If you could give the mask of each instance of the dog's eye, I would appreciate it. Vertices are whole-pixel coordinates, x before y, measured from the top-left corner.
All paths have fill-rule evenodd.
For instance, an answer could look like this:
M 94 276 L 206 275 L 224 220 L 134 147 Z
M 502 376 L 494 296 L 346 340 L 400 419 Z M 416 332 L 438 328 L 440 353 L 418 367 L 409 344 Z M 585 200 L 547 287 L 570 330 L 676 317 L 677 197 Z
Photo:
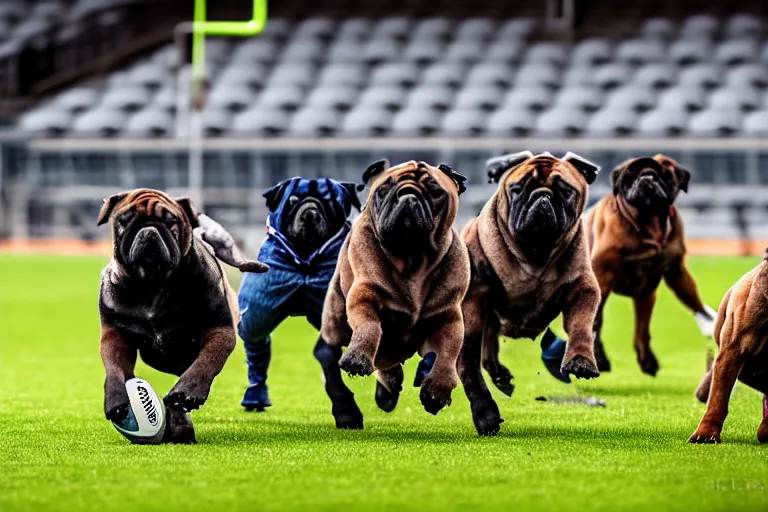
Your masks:
M 292 207 L 296 205 L 299 201 L 299 199 L 297 196 L 293 195 L 291 195 L 288 199 L 287 203 L 288 207 Z
M 132 210 L 130 210 L 120 215 L 117 219 L 118 223 L 125 225 L 133 219 L 136 213 Z
M 576 190 L 572 187 L 562 180 L 557 180 L 557 186 L 558 190 L 561 196 L 565 201 L 569 201 L 573 200 L 576 194 Z
M 522 192 L 523 188 L 523 185 L 519 183 L 514 183 L 508 187 L 509 193 L 512 195 L 516 195 Z
M 434 195 L 438 195 L 442 194 L 443 190 L 435 178 L 430 177 L 424 181 L 424 183 L 426 188 L 430 193 Z

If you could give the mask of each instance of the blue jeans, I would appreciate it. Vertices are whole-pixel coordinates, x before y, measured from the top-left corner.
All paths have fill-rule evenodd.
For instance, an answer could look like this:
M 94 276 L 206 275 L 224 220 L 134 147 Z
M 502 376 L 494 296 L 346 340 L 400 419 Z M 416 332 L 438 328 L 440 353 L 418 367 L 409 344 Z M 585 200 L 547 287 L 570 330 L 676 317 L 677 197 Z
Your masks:
M 258 274 L 246 273 L 240 287 L 238 300 L 241 316 L 238 328 L 239 335 L 244 342 L 248 367 L 248 378 L 251 386 L 262 385 L 266 383 L 268 368 L 271 356 L 271 333 L 287 316 L 305 316 L 311 325 L 319 330 L 324 300 L 333 272 L 333 268 L 320 270 L 310 274 L 279 268 L 272 266 L 268 272 Z M 270 264 L 267 259 L 265 263 Z

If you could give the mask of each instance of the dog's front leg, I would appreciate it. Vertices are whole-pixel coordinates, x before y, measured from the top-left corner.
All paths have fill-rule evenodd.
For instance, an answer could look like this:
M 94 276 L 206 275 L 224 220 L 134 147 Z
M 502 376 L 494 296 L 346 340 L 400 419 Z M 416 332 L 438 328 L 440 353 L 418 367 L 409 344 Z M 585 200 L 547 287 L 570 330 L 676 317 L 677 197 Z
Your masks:
M 440 316 L 440 323 L 436 330 L 430 335 L 425 344 L 425 353 L 434 352 L 437 356 L 434 366 L 423 382 L 420 394 L 421 401 L 426 411 L 435 414 L 451 403 L 451 394 L 458 382 L 457 363 L 460 353 L 464 336 L 464 324 L 460 305 L 456 304 Z
M 186 412 L 197 409 L 206 402 L 213 380 L 220 372 L 229 356 L 235 348 L 236 339 L 233 326 L 211 328 L 203 333 L 202 340 L 202 347 L 197 357 L 187 370 L 183 373 L 176 384 L 164 398 L 164 403 L 168 407 L 182 410 Z
M 110 325 L 102 324 L 100 347 L 100 352 L 106 372 L 104 410 L 107 420 L 119 420 L 126 416 L 131 404 L 125 386 L 125 381 L 134 377 L 134 369 L 137 357 L 137 351 L 127 345 L 116 328 Z
M 597 377 L 599 373 L 594 351 L 593 329 L 600 300 L 599 289 L 590 282 L 582 282 L 575 284 L 563 309 L 563 325 L 568 335 L 568 339 L 566 351 L 561 368 L 562 373 L 571 374 L 578 378 L 588 379 Z
M 638 362 L 643 372 L 652 376 L 655 376 L 659 368 L 658 362 L 650 346 L 650 322 L 654 305 L 655 305 L 656 296 L 655 291 L 644 297 L 637 297 L 634 299 L 635 319 L 635 329 L 634 346 Z
M 368 286 L 356 284 L 350 288 L 347 301 L 347 316 L 349 324 L 352 330 L 352 334 L 348 348 L 339 362 L 340 368 L 351 375 L 367 376 L 373 373 L 375 356 L 382 333 L 382 328 L 379 316 L 378 297 L 374 290 Z

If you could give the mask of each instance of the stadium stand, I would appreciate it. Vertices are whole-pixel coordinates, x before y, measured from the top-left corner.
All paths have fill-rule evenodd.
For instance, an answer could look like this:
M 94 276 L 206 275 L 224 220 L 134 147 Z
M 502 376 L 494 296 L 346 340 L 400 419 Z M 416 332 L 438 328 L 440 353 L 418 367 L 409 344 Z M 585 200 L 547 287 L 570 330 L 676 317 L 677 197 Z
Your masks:
M 271 19 L 266 34 L 250 40 L 212 40 L 207 51 L 211 77 L 207 106 L 211 118 L 222 119 L 227 111 L 234 123 L 208 132 L 222 136 L 250 133 L 275 136 L 351 136 L 358 126 L 362 134 L 405 136 L 419 134 L 473 137 L 504 129 L 490 120 L 517 114 L 526 120 L 516 129 L 544 136 L 701 136 L 766 135 L 762 124 L 743 114 L 767 107 L 768 57 L 764 20 L 752 15 L 737 14 L 722 19 L 696 14 L 679 21 L 651 17 L 639 26 L 636 35 L 617 40 L 590 38 L 570 44 L 537 37 L 537 19 L 466 19 L 390 17 L 378 20 L 315 17 L 299 21 Z M 90 136 L 95 131 L 113 135 L 171 135 L 171 130 L 145 128 L 148 119 L 163 127 L 172 126 L 173 102 L 168 101 L 177 81 L 173 46 L 167 45 L 83 90 L 67 90 L 22 115 L 17 126 L 28 133 L 73 137 Z M 243 132 L 256 108 L 266 109 L 266 127 L 255 126 Z M 35 8 L 40 23 L 55 10 L 53 2 L 51 9 Z M 62 121 L 68 114 L 75 117 L 70 129 Z M 414 127 L 415 110 L 425 116 Z M 550 123 L 560 120 L 567 125 L 556 129 Z M 494 117 L 496 110 L 506 115 Z

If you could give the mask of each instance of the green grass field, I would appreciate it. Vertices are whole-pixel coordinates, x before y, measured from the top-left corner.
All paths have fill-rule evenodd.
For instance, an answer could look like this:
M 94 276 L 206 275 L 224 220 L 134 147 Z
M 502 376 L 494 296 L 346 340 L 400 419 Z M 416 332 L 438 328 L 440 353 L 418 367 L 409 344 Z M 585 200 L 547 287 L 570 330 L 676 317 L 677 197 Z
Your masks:
M 0 509 L 203 510 L 392 510 L 634 510 L 768 510 L 768 449 L 755 441 L 761 406 L 759 394 L 740 384 L 735 389 L 721 445 L 706 446 L 686 444 L 705 408 L 692 395 L 704 368 L 707 343 L 698 332 L 693 319 L 664 288 L 660 295 L 652 325 L 653 344 L 662 367 L 656 379 L 643 375 L 635 363 L 631 340 L 633 316 L 629 301 L 614 297 L 608 304 L 604 339 L 615 370 L 596 380 L 565 386 L 543 372 L 537 343 L 522 339 L 504 343 L 502 356 L 515 375 L 517 390 L 511 399 L 494 392 L 506 422 L 497 438 L 477 438 L 462 389 L 455 390 L 453 404 L 434 418 L 422 410 L 416 390 L 407 386 L 397 409 L 389 415 L 378 410 L 373 399 L 374 377 L 350 381 L 366 420 L 364 431 L 336 431 L 321 380 L 320 370 L 311 353 L 316 334 L 301 318 L 285 322 L 275 333 L 270 385 L 273 407 L 264 413 L 244 413 L 238 405 L 246 382 L 242 347 L 238 347 L 214 385 L 209 403 L 193 415 L 200 445 L 192 446 L 131 446 L 102 416 L 103 371 L 98 351 L 97 288 L 103 259 L 0 255 Z M 706 301 L 715 308 L 725 290 L 758 259 L 692 258 L 691 267 Z M 536 402 L 536 395 L 578 395 L 604 397 L 606 408 Z M 140 365 L 136 374 L 149 380 L 162 396 L 174 380 Z M 406 383 L 412 379 L 415 363 L 406 366 Z

